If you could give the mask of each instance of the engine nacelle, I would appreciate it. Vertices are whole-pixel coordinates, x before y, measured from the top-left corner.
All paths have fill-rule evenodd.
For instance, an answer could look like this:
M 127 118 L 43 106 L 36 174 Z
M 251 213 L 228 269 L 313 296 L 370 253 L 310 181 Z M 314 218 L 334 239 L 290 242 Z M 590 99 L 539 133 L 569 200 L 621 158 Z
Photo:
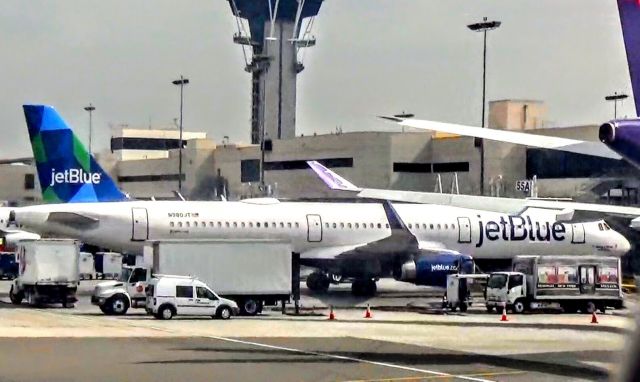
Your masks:
M 602 124 L 599 129 L 599 138 L 604 144 L 637 167 L 640 167 L 640 119 L 631 119 L 629 120 L 615 120 Z
M 414 259 L 406 262 L 394 269 L 394 279 L 401 281 L 410 282 L 419 285 L 442 287 L 446 287 L 446 279 L 448 274 L 465 273 L 473 273 L 474 269 L 474 262 L 471 256 L 454 253 L 437 253 L 427 252 L 419 255 Z

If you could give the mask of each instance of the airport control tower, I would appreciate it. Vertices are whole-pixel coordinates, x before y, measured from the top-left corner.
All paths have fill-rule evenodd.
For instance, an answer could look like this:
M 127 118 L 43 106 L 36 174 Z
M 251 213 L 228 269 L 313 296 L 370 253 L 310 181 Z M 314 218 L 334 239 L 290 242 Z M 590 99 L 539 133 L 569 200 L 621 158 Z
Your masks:
M 245 59 L 245 70 L 252 74 L 251 142 L 258 145 L 261 141 L 263 128 L 266 137 L 273 139 L 287 139 L 295 137 L 296 101 L 296 77 L 304 68 L 302 61 L 304 53 L 303 48 L 307 48 L 315 45 L 315 38 L 311 34 L 314 18 L 318 13 L 323 0 L 228 0 L 237 22 L 238 29 L 233 38 L 234 42 L 242 46 Z

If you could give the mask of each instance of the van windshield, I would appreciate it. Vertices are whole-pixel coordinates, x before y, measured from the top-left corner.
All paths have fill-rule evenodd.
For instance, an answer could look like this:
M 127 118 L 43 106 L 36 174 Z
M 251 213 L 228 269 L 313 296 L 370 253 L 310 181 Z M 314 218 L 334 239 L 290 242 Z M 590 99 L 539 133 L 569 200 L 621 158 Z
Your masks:
M 497 288 L 499 289 L 505 287 L 507 279 L 507 275 L 503 274 L 494 274 L 489 277 L 488 284 L 487 283 L 488 288 Z

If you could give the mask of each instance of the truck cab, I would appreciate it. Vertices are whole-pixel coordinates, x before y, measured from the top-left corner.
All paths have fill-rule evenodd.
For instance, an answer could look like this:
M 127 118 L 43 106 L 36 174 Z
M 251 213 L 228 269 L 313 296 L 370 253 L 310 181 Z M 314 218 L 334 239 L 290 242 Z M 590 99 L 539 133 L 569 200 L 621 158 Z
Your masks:
M 488 312 L 492 312 L 494 308 L 498 309 L 502 307 L 512 310 L 516 313 L 523 313 L 527 308 L 526 304 L 527 292 L 526 278 L 524 273 L 517 272 L 495 272 L 490 275 L 487 283 L 486 296 L 486 307 Z
M 91 300 L 92 304 L 99 306 L 102 312 L 109 315 L 122 315 L 126 313 L 130 307 L 136 308 L 140 308 L 144 307 L 146 298 L 145 289 L 150 279 L 150 269 L 143 267 L 123 266 L 118 280 L 101 282 L 95 288 Z

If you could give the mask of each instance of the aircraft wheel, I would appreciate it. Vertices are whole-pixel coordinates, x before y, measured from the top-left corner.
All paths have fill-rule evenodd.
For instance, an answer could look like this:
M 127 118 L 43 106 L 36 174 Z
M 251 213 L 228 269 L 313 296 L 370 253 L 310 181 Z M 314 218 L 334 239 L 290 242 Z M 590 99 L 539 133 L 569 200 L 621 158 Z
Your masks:
M 376 295 L 377 287 L 376 282 L 372 279 L 356 279 L 352 284 L 352 293 L 354 296 L 365 297 L 370 297 Z
M 320 272 L 314 272 L 307 277 L 306 284 L 309 289 L 314 292 L 324 293 L 328 290 L 330 283 L 329 278 L 324 274 Z

